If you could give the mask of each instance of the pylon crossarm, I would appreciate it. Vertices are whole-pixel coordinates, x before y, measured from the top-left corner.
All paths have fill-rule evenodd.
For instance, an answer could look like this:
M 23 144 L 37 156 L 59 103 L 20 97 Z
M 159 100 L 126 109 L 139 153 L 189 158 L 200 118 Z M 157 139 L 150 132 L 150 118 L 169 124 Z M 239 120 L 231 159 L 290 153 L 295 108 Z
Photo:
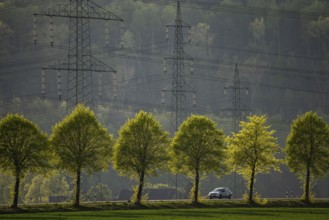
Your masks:
M 185 28 L 191 28 L 192 26 L 184 22 L 180 27 Z M 167 24 L 166 27 L 175 27 L 178 25 L 176 24 Z
M 67 61 L 59 61 L 54 64 L 46 67 L 41 68 L 43 69 L 41 70 L 55 70 L 60 71 L 65 70 L 69 70 L 69 65 Z
M 173 91 L 177 93 L 195 93 L 195 90 L 191 90 L 181 89 L 177 89 L 174 87 L 171 89 L 163 89 L 162 92 L 173 92 Z
M 95 17 L 95 19 L 113 20 L 122 21 L 123 21 L 123 19 L 115 14 L 110 12 L 104 8 L 94 2 L 90 1 L 90 7 L 92 11 L 90 14 L 91 14 L 91 16 Z
M 41 11 L 41 13 L 35 13 L 32 15 L 37 16 L 48 16 L 57 17 L 74 18 L 89 19 L 106 20 L 110 20 L 123 21 L 123 19 L 116 15 L 108 11 L 95 3 L 90 1 L 91 4 L 89 8 L 90 8 L 88 15 L 78 15 L 73 11 L 70 12 L 69 7 L 70 6 L 60 7 L 59 5 L 58 9 L 50 8 L 49 7 L 47 11 Z
M 194 59 L 188 54 L 184 52 L 183 53 L 181 56 L 177 57 L 178 56 L 166 57 L 163 59 L 167 60 L 184 60 L 193 61 Z
M 41 68 L 44 70 L 53 70 L 64 71 L 62 70 L 71 71 L 82 71 L 101 72 L 111 72 L 115 73 L 116 71 L 112 68 L 107 65 L 98 59 L 94 57 L 91 56 L 91 66 L 90 64 L 88 68 L 70 68 L 69 63 L 66 61 L 59 61 L 52 65 L 45 67 Z
M 95 57 L 91 56 L 91 61 L 92 71 L 95 72 L 111 72 L 116 73 L 116 70 L 115 70 L 109 66 L 107 65 L 106 64 Z

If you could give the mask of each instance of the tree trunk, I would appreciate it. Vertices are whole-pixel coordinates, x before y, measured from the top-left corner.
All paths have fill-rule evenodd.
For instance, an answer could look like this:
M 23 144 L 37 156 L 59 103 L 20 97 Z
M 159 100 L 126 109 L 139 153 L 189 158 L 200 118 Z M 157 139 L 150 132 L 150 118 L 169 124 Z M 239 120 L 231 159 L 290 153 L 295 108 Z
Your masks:
M 18 200 L 19 191 L 20 179 L 18 174 L 16 174 L 15 181 L 14 193 L 14 197 L 13 202 L 11 208 L 17 208 Z
M 310 197 L 309 193 L 310 195 L 310 169 L 308 165 L 307 170 L 305 184 L 304 194 L 305 196 L 305 201 L 308 202 L 310 201 L 309 197 Z
M 138 204 L 140 204 L 141 203 L 142 193 L 144 182 L 144 172 L 141 172 L 139 183 L 137 194 L 135 203 Z
M 198 204 L 198 200 L 199 184 L 199 173 L 198 169 L 196 169 L 195 178 L 194 189 L 192 202 L 196 204 L 197 202 Z
M 249 195 L 248 200 L 249 202 L 253 202 L 253 191 L 254 181 L 255 171 L 255 167 L 252 168 L 251 178 L 250 176 L 249 191 Z
M 76 173 L 76 180 L 75 193 L 75 197 L 74 206 L 79 206 L 80 204 L 80 185 L 81 171 L 79 168 Z

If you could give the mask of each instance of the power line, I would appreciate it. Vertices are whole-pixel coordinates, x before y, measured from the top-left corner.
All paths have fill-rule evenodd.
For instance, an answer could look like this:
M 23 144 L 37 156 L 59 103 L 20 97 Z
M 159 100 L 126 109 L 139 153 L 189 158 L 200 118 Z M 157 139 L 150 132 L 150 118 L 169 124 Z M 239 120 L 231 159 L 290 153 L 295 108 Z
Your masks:
M 199 9 L 212 11 L 216 11 L 228 13 L 245 14 L 252 15 L 269 16 L 273 16 L 277 17 L 283 15 L 289 18 L 298 18 L 300 15 L 308 19 L 315 19 L 313 18 L 321 16 L 325 17 L 329 16 L 329 11 L 305 11 L 289 10 L 277 9 L 257 7 L 252 7 L 244 5 L 241 6 L 237 5 L 232 5 L 216 3 L 212 3 L 204 1 L 200 1 L 190 2 L 185 1 L 181 3 L 183 7 L 194 9 Z M 162 5 L 172 6 L 176 5 L 174 0 L 136 0 L 139 1 Z

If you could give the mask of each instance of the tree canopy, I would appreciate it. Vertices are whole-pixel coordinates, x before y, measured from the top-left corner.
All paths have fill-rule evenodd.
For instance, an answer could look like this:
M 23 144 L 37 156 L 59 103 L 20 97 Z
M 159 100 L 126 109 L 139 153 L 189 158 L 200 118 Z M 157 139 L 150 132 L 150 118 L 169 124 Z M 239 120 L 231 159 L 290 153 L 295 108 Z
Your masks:
M 50 157 L 47 138 L 47 135 L 40 130 L 37 125 L 20 115 L 14 114 L 9 114 L 0 121 L 0 170 L 10 173 L 15 179 L 14 195 L 12 207 L 17 207 L 20 181 L 25 174 L 30 171 L 38 172 L 48 167 L 48 162 Z
M 169 143 L 169 134 L 163 130 L 161 126 L 153 117 L 151 113 L 147 113 L 141 110 L 133 119 L 128 120 L 128 122 L 122 126 L 119 132 L 119 136 L 116 144 L 114 148 L 114 153 L 113 158 L 114 168 L 119 171 L 120 174 L 125 175 L 139 182 L 138 187 L 134 195 L 134 199 L 136 203 L 141 203 L 142 191 L 144 184 L 145 176 L 151 176 L 156 174 L 158 170 L 166 168 L 168 156 L 167 155 L 167 147 Z
M 286 158 L 287 164 L 292 172 L 298 175 L 298 176 L 304 184 L 304 193 L 303 197 L 306 201 L 310 201 L 311 182 L 325 175 L 329 170 L 329 127 L 327 123 L 314 112 L 307 112 L 292 122 L 290 133 L 287 138 L 285 152 L 286 150 Z
M 214 172 L 219 175 L 223 174 L 226 166 L 224 165 L 225 157 L 224 134 L 222 130 L 218 129 L 215 123 L 207 117 L 203 116 L 192 115 L 182 123 L 175 135 L 170 146 L 170 165 L 173 171 L 177 173 L 182 173 L 194 178 L 194 186 L 192 189 L 192 200 L 194 203 L 198 203 L 199 181 L 203 174 L 207 174 L 211 172 Z
M 54 126 L 50 139 L 52 148 L 57 158 L 57 164 L 59 168 L 69 171 L 71 174 L 75 175 L 76 181 L 74 205 L 79 205 L 80 185 L 80 180 L 81 172 L 84 171 L 88 173 L 92 173 L 108 167 L 111 158 L 114 141 L 112 135 L 108 134 L 107 130 L 96 118 L 93 111 L 82 105 L 78 105 L 73 111 L 72 113 Z
M 249 202 L 253 202 L 253 190 L 255 178 L 255 175 L 259 173 L 268 173 L 272 168 L 275 170 L 279 170 L 279 165 L 282 161 L 276 158 L 275 154 L 279 153 L 280 149 L 276 142 L 276 138 L 273 136 L 275 132 L 274 130 L 269 130 L 270 126 L 265 125 L 267 118 L 264 116 L 257 116 L 256 115 L 248 117 L 248 121 L 241 121 L 240 124 L 241 130 L 237 133 L 233 133 L 232 137 L 227 137 L 226 140 L 228 144 L 227 161 L 233 171 L 235 171 L 243 176 L 243 177 L 249 184 L 248 188 L 249 192 L 248 198 Z

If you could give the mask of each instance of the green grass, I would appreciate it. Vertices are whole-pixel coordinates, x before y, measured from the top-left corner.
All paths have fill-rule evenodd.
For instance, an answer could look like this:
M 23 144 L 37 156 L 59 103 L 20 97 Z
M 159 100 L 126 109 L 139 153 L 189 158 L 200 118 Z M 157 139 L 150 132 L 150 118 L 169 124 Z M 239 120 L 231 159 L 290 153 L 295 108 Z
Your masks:
M 253 203 L 251 204 L 241 200 L 204 200 L 198 204 L 192 204 L 188 201 L 165 201 L 151 202 L 145 201 L 142 205 L 138 205 L 128 202 L 108 202 L 82 203 L 82 207 L 75 207 L 68 203 L 64 204 L 20 205 L 18 209 L 11 209 L 4 206 L 0 208 L 0 220 L 9 219 L 37 219 L 54 220 L 59 219 L 63 220 L 68 219 L 89 219 L 94 220 L 107 219 L 114 220 L 119 219 L 123 220 L 128 219 L 149 219 L 170 220 L 168 219 L 187 220 L 222 219 L 229 220 L 250 220 L 254 219 L 259 220 L 277 219 L 282 220 L 314 220 L 329 219 L 329 199 L 320 199 L 312 201 L 312 203 L 305 203 L 297 199 L 272 199 L 265 203 L 259 204 Z
M 97 220 L 102 220 L 107 219 L 114 220 L 141 219 L 146 220 L 150 219 L 163 220 L 204 220 L 208 219 L 243 220 L 323 220 L 327 220 L 329 217 L 329 208 L 191 208 L 187 209 L 156 209 L 128 210 L 86 211 L 64 212 L 50 212 L 32 213 L 10 214 L 0 214 L 0 219 L 3 220 L 7 219 L 9 220 L 30 219 L 55 220 L 59 219 L 64 220 L 76 220 L 80 219 Z

